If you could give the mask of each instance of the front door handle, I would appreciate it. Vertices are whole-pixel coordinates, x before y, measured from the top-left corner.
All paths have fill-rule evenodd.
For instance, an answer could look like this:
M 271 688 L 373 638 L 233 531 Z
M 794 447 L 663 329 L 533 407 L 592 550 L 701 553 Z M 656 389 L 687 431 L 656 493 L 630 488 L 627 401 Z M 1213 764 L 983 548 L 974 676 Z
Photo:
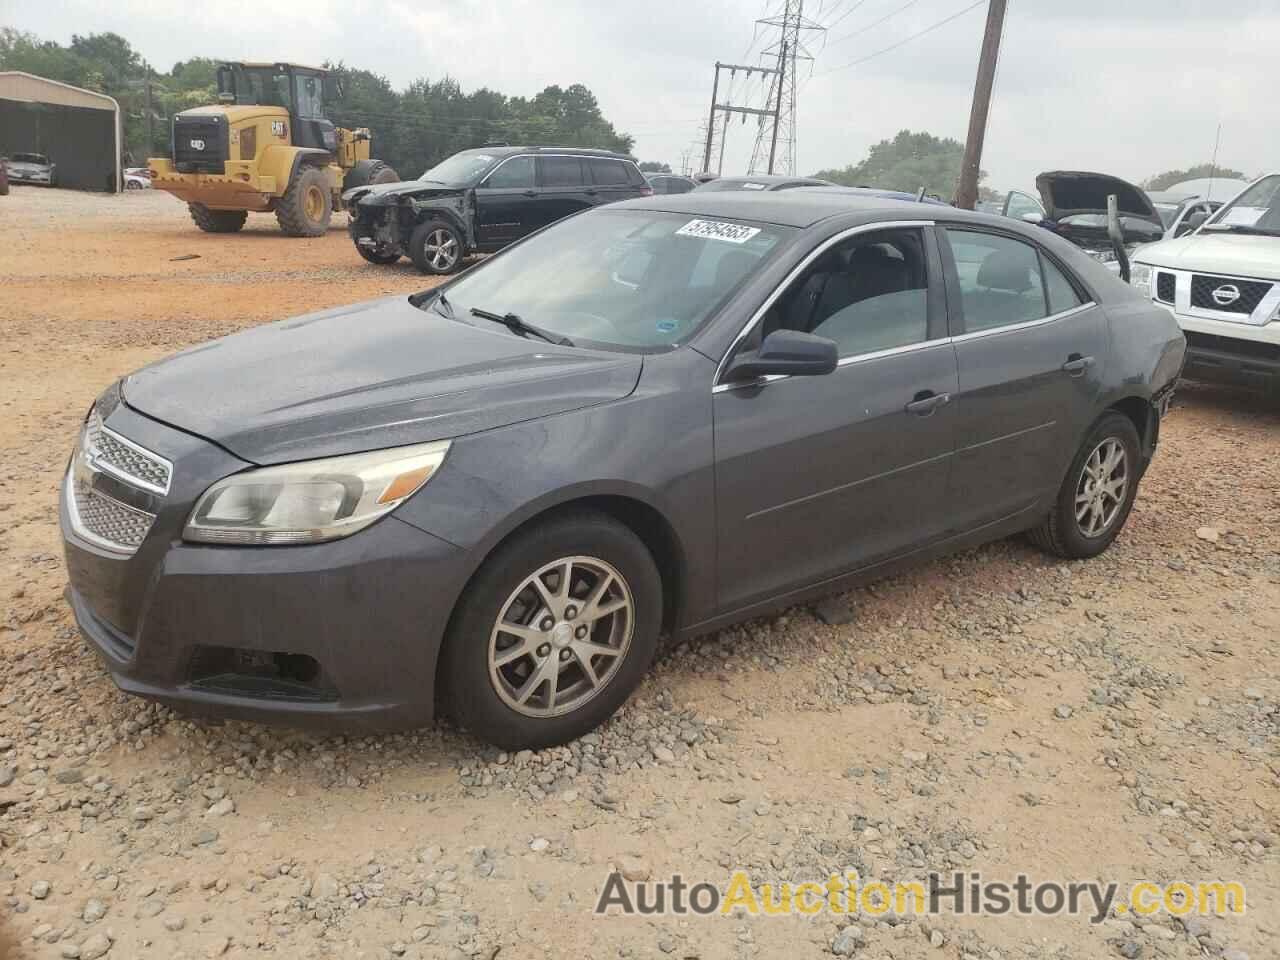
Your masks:
M 1095 362 L 1095 358 L 1091 356 L 1083 356 L 1077 353 L 1072 353 L 1060 369 L 1069 373 L 1074 377 L 1082 376 Z
M 923 417 L 931 415 L 935 410 L 947 404 L 951 398 L 949 393 L 936 394 L 931 391 L 921 391 L 915 395 L 914 399 L 905 406 L 906 412 Z
M 587 189 L 584 191 L 587 196 L 597 196 L 597 191 L 593 189 Z
M 537 196 L 537 190 L 530 189 L 523 192 L 523 196 L 527 197 L 532 198 Z

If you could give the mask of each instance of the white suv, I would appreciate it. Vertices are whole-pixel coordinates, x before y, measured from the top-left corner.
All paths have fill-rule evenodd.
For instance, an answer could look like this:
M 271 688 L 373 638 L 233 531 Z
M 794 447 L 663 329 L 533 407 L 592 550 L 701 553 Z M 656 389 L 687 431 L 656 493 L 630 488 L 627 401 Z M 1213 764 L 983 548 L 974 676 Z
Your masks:
M 1280 172 L 1259 178 L 1205 221 L 1194 233 L 1142 247 L 1135 255 L 1131 283 L 1173 313 L 1188 339 L 1185 375 L 1193 379 L 1232 383 L 1261 388 L 1280 396 Z

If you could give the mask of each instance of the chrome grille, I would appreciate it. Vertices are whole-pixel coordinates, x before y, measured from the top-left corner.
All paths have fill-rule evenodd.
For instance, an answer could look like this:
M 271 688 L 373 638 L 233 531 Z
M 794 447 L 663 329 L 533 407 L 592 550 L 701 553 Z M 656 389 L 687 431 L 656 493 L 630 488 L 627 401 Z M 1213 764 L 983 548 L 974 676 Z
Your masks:
M 72 477 L 72 494 L 77 525 L 81 534 L 88 534 L 91 541 L 95 539 L 108 548 L 133 552 L 142 544 L 155 518 L 153 514 L 137 510 L 101 493 L 82 481 Z
M 104 426 L 96 408 L 91 413 L 87 422 L 85 439 L 89 453 L 96 466 L 124 480 L 142 488 L 162 495 L 168 492 L 171 473 L 171 468 L 168 462 L 129 442 Z

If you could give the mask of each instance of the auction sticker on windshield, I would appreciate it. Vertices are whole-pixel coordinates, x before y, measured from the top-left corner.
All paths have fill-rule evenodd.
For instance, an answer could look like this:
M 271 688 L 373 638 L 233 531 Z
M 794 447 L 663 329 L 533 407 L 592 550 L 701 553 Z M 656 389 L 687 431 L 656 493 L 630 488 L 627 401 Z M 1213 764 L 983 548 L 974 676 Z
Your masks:
M 743 244 L 761 232 L 760 228 L 752 227 L 734 223 L 693 219 L 676 231 L 677 235 L 719 240 L 736 244 Z

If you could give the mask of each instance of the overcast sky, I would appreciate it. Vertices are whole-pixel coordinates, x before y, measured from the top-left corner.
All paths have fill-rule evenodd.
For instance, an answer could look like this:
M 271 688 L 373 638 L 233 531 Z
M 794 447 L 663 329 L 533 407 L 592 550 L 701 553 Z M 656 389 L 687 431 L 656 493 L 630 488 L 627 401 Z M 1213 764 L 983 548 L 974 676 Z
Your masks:
M 532 94 L 548 84 L 583 83 L 595 92 L 608 119 L 635 137 L 638 157 L 678 164 L 705 121 L 714 61 L 753 62 L 772 38 L 766 33 L 752 43 L 756 19 L 780 6 L 783 0 L 645 0 L 638 2 L 495 0 L 226 0 L 211 4 L 84 0 L 0 0 L 0 23 L 66 43 L 72 34 L 116 30 L 160 70 L 191 56 L 310 62 L 337 60 L 383 73 L 399 88 L 417 77 L 454 76 L 467 89 L 483 84 L 509 94 Z M 1280 127 L 1275 124 L 1280 3 L 1268 0 L 1010 0 L 983 166 L 993 187 L 1030 186 L 1037 171 L 1059 168 L 1096 169 L 1132 179 L 1210 159 L 1219 123 L 1222 128 L 1219 162 L 1250 173 L 1280 169 Z M 970 5 L 970 0 L 806 0 L 805 14 L 832 29 L 806 38 L 817 59 L 802 68 L 798 115 L 798 173 L 859 161 L 870 144 L 907 127 L 963 140 L 984 19 L 984 6 L 857 67 L 841 67 L 902 41 Z M 731 124 L 724 172 L 745 170 L 756 126 L 735 121 Z M 758 79 L 749 86 L 740 78 L 733 100 L 758 106 L 763 99 Z

